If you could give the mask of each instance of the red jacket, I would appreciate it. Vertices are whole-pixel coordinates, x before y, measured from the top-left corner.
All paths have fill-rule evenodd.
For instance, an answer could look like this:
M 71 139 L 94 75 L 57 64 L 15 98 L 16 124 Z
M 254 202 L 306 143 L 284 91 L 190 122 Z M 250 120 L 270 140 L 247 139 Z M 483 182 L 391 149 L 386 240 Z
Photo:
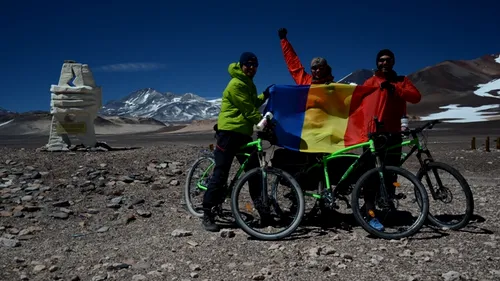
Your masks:
M 301 63 L 299 58 L 295 52 L 290 42 L 286 39 L 281 39 L 280 41 L 282 50 L 287 67 L 290 73 L 296 84 L 301 85 L 308 85 L 318 83 L 323 83 L 326 81 L 313 81 L 312 75 L 306 72 L 304 67 Z M 325 80 L 333 81 L 333 77 L 331 75 Z
M 409 102 L 413 104 L 420 102 L 421 98 L 420 92 L 406 76 L 397 76 L 395 72 L 393 74 L 395 78 L 391 80 L 391 84 L 395 86 L 395 90 L 393 95 L 389 95 L 386 89 L 380 89 L 380 84 L 387 80 L 378 70 L 375 75 L 363 82 L 363 86 L 371 86 L 379 89 L 364 98 L 362 103 L 366 125 L 365 131 L 366 133 L 375 131 L 375 125 L 373 122 L 373 117 L 376 116 L 378 120 L 384 122 L 383 128 L 381 128 L 381 131 L 388 132 L 399 132 L 401 129 L 401 117 L 406 114 L 407 107 L 405 103 Z M 367 137 L 364 133 L 363 137 Z

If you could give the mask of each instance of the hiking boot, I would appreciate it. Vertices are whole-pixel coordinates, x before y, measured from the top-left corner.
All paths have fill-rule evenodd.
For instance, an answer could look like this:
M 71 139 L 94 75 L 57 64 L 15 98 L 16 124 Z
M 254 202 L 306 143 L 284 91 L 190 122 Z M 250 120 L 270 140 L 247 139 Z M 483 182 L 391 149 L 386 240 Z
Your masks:
M 215 216 L 209 211 L 205 211 L 202 220 L 202 224 L 203 226 L 206 231 L 214 232 L 218 232 L 220 230 L 218 225 L 215 222 Z

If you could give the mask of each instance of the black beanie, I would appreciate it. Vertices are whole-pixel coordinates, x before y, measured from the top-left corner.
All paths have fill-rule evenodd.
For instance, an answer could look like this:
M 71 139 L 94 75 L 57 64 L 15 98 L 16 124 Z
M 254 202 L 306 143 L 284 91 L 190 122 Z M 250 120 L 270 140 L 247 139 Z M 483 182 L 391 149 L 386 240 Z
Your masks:
M 386 55 L 391 57 L 393 60 L 395 64 L 395 58 L 394 54 L 391 50 L 387 49 L 382 49 L 384 50 L 380 50 L 377 55 L 376 60 L 376 65 L 378 65 L 378 59 L 382 56 Z
M 257 62 L 258 62 L 257 58 L 255 54 L 251 52 L 243 52 L 240 57 L 239 61 L 240 65 L 242 65 L 251 59 L 253 59 Z

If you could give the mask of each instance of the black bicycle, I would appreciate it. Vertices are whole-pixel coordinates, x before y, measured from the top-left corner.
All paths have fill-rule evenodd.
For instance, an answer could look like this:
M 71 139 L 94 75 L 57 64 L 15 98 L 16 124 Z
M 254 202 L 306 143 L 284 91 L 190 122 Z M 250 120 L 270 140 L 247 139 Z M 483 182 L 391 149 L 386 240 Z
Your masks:
M 468 224 L 474 212 L 474 203 L 472 191 L 467 181 L 461 173 L 456 169 L 448 164 L 441 162 L 435 160 L 427 146 L 426 130 L 431 129 L 437 124 L 442 122 L 439 120 L 432 120 L 419 127 L 400 132 L 404 135 L 412 139 L 402 141 L 400 144 L 393 145 L 387 148 L 389 154 L 393 154 L 389 151 L 402 147 L 411 147 L 410 151 L 406 153 L 402 152 L 400 166 L 402 166 L 414 153 L 418 161 L 420 166 L 416 176 L 420 180 L 427 186 L 434 204 L 430 204 L 430 208 L 435 210 L 429 210 L 428 220 L 434 225 L 455 230 L 462 228 Z M 453 208 L 457 205 L 455 202 L 457 198 L 451 191 L 454 187 L 462 190 L 465 202 L 464 210 L 457 212 L 457 214 L 449 214 L 437 215 L 438 208 L 431 208 L 441 201 L 447 207 Z M 445 179 L 447 175 L 453 179 Z

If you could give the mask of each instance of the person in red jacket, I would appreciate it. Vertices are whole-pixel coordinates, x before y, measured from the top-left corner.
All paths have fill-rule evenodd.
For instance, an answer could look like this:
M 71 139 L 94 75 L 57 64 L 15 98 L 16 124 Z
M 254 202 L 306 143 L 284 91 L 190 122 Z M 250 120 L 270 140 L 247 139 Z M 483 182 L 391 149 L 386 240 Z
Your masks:
M 311 74 L 307 73 L 299 58 L 295 52 L 291 44 L 287 38 L 287 28 L 281 28 L 277 31 L 279 36 L 282 50 L 287 67 L 290 73 L 296 84 L 300 85 L 321 84 L 326 83 L 330 83 L 334 82 L 334 78 L 331 72 L 332 70 L 325 58 L 319 57 L 313 58 L 311 62 Z
M 402 142 L 401 129 L 401 117 L 406 116 L 407 102 L 415 104 L 421 101 L 421 93 L 406 76 L 399 76 L 393 69 L 395 62 L 395 57 L 393 52 L 387 48 L 379 51 L 376 57 L 376 61 L 377 69 L 373 76 L 366 80 L 362 86 L 378 87 L 378 90 L 365 97 L 362 105 L 367 126 L 363 133 L 364 141 L 368 140 L 367 134 L 375 131 L 374 117 L 384 124 L 377 130 L 380 132 L 390 133 L 387 145 L 398 144 Z M 383 225 L 373 215 L 374 213 L 369 211 L 374 209 L 375 190 L 365 189 L 365 204 L 367 215 L 372 217 L 369 223 L 374 227 L 380 230 L 384 229 Z M 383 160 L 385 165 L 400 166 L 402 148 L 390 152 Z M 386 181 L 386 185 L 389 189 L 390 196 L 395 196 L 395 192 L 393 183 L 397 180 L 393 177 L 389 177 Z M 379 156 L 383 157 L 386 154 L 382 151 Z
M 370 124 L 369 131 L 374 129 L 372 121 L 374 115 L 385 124 L 381 130 L 385 132 L 399 132 L 401 127 L 401 117 L 406 115 L 407 102 L 415 104 L 420 102 L 421 98 L 420 92 L 406 76 L 399 76 L 393 69 L 395 62 L 395 57 L 392 50 L 384 49 L 378 52 L 376 60 L 377 70 L 372 77 L 366 80 L 363 84 L 363 86 L 379 87 L 379 90 L 365 97 L 363 104 L 365 107 L 365 116 Z
M 287 38 L 287 28 L 280 28 L 278 31 L 281 47 L 288 70 L 297 85 L 325 84 L 334 83 L 334 78 L 332 74 L 332 70 L 325 58 L 319 57 L 313 58 L 310 65 L 311 74 L 307 73 L 299 58 Z M 305 154 L 304 157 L 308 162 L 312 159 L 318 159 L 324 155 L 324 153 L 316 153 L 294 152 L 288 151 L 290 158 L 295 154 L 293 153 L 301 154 Z M 289 155 L 284 153 L 283 153 L 283 155 Z
M 311 74 L 307 73 L 298 56 L 287 38 L 287 28 L 279 28 L 278 33 L 285 62 L 290 73 L 293 79 L 297 85 L 325 84 L 334 83 L 334 78 L 331 67 L 325 58 L 321 57 L 316 57 L 311 60 L 310 69 Z M 301 159 L 304 163 L 307 166 L 320 160 L 324 156 L 328 153 L 313 153 L 292 151 L 284 148 L 279 152 L 274 154 L 273 163 L 289 163 L 290 159 Z M 330 165 L 336 168 L 330 169 L 330 176 L 335 177 L 344 172 L 340 167 L 348 167 L 353 163 L 348 160 L 355 158 L 339 158 L 334 160 L 330 160 Z M 348 227 L 346 223 L 342 221 L 332 221 L 331 218 L 339 217 L 337 211 L 333 210 L 328 210 L 322 209 L 321 214 L 326 223 L 338 223 L 339 227 L 347 229 Z M 306 189 L 311 188 L 317 188 L 317 182 L 318 178 L 308 178 L 306 175 L 301 183 L 307 183 L 301 186 Z

